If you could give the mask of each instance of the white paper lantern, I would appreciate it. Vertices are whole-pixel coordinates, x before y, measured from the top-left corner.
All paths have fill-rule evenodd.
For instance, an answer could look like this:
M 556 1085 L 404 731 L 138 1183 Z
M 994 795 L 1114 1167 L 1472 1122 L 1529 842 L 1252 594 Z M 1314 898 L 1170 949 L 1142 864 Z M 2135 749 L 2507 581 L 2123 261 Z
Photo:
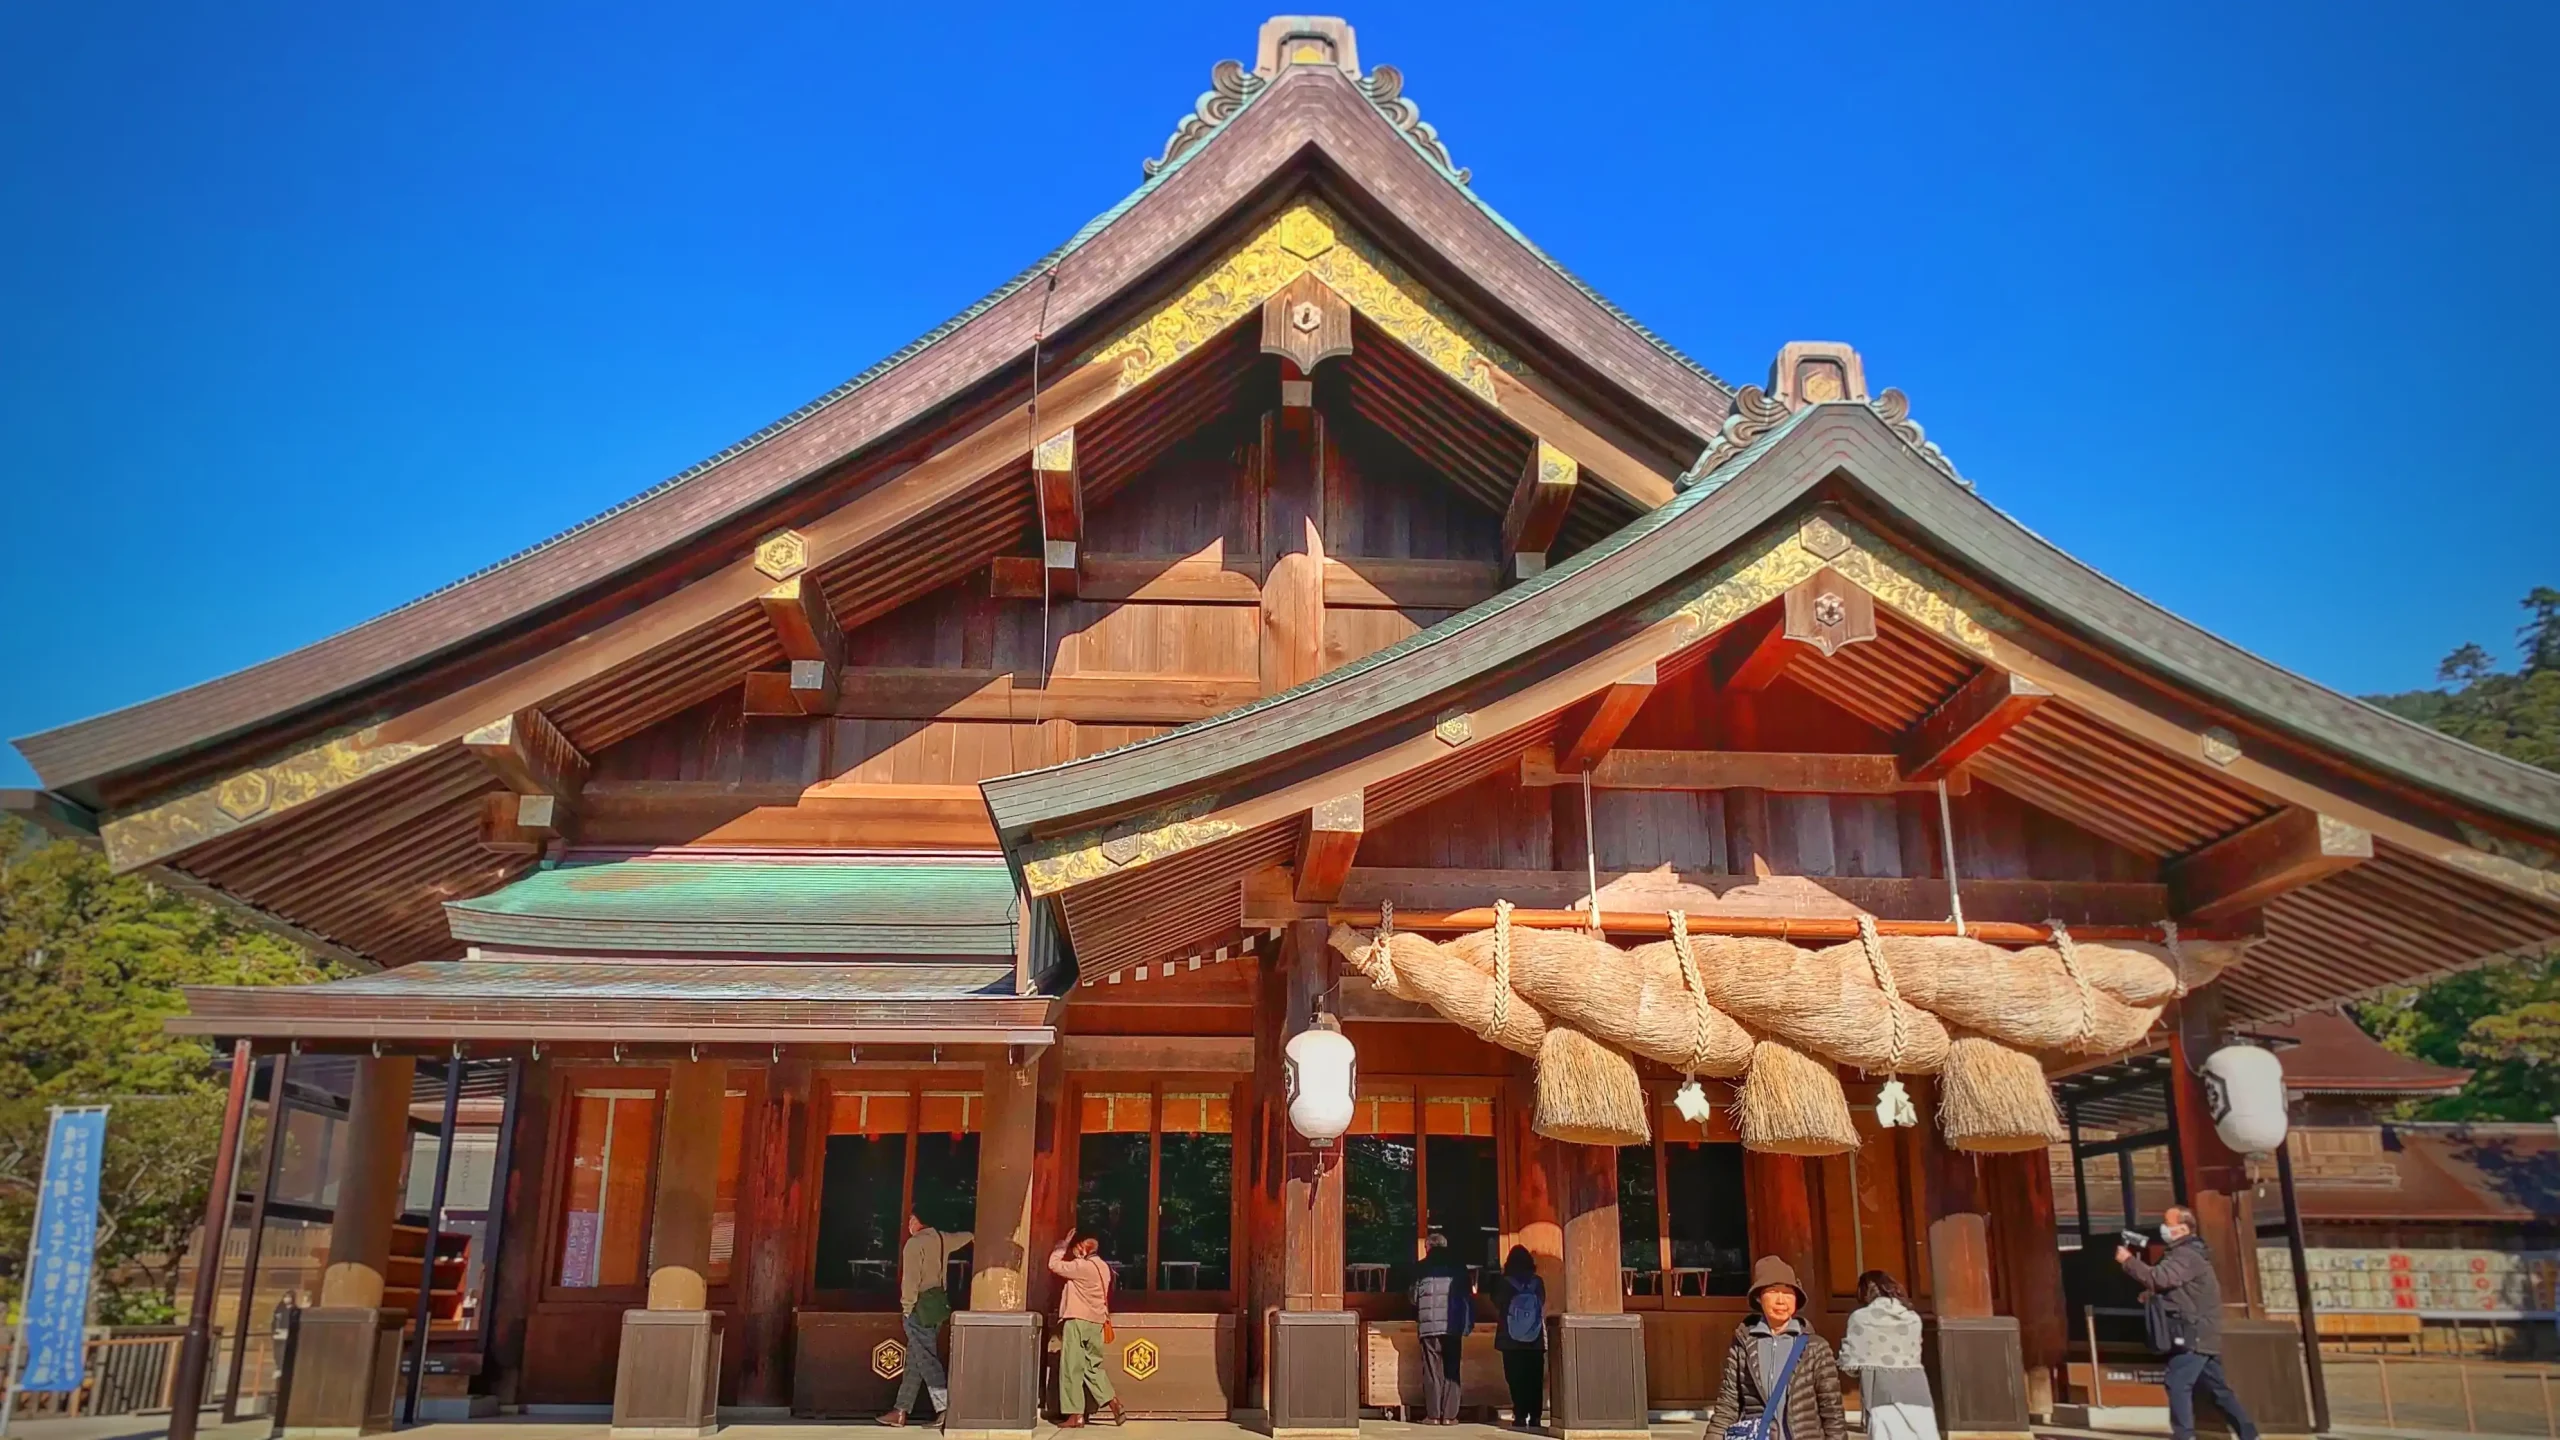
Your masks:
M 2284 1145 L 2288 1130 L 2287 1099 L 2281 1062 L 2273 1052 L 2254 1045 L 2231 1045 L 2218 1050 L 2205 1060 L 2202 1071 L 2207 1109 L 2224 1144 L 2235 1152 L 2246 1154 L 2270 1153 Z
M 1353 1045 L 1329 1016 L 1319 1016 L 1308 1029 L 1289 1039 L 1285 1048 L 1285 1077 L 1289 1122 L 1298 1133 L 1319 1146 L 1329 1146 L 1345 1133 L 1353 1118 L 1356 1093 L 1356 1057 Z

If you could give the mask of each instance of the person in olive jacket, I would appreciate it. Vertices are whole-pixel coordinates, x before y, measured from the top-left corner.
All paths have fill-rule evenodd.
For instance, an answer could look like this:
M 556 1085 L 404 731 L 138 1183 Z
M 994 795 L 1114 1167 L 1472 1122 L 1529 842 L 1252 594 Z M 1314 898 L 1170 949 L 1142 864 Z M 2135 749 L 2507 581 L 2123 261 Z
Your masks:
M 1758 1434 L 1766 1440 L 1844 1440 L 1847 1434 L 1841 1377 L 1830 1345 L 1812 1329 L 1800 1313 L 1806 1300 L 1793 1268 L 1776 1256 L 1763 1256 L 1753 1267 L 1750 1296 L 1756 1312 L 1736 1331 L 1727 1355 L 1719 1395 L 1704 1434 L 1711 1440 L 1720 1440 L 1736 1423 L 1766 1421 Z M 1804 1345 L 1781 1397 L 1768 1394 L 1799 1338 Z

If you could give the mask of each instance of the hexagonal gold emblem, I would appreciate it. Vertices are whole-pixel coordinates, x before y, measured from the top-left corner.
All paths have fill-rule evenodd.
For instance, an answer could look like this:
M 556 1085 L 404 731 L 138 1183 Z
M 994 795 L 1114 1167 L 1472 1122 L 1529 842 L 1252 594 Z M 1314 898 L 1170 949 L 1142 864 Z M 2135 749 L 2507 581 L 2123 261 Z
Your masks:
M 759 571 L 777 581 L 789 578 L 806 568 L 808 561 L 807 543 L 804 536 L 795 530 L 785 529 L 770 534 L 759 541 L 754 552 L 754 563 Z
M 899 1340 L 889 1339 L 880 1342 L 871 1353 L 871 1367 L 876 1375 L 885 1380 L 895 1380 L 904 1373 L 905 1347 Z
M 1124 1370 L 1132 1379 L 1145 1380 L 1155 1374 L 1160 1364 L 1160 1354 L 1155 1344 L 1150 1339 L 1140 1338 L 1132 1341 L 1124 1348 L 1122 1360 Z
M 1472 721 L 1467 712 L 1453 709 L 1442 714 L 1435 723 L 1434 735 L 1443 743 L 1453 747 L 1464 745 L 1473 738 Z
M 224 814 L 235 820 L 245 821 L 265 811 L 272 801 L 272 787 L 268 777 L 263 771 L 248 771 L 229 777 L 220 783 L 214 794 L 215 804 Z
M 1292 211 L 1281 220 L 1277 238 L 1282 249 L 1302 259 L 1312 259 L 1332 248 L 1336 242 L 1336 236 L 1332 228 L 1322 217 L 1304 208 Z

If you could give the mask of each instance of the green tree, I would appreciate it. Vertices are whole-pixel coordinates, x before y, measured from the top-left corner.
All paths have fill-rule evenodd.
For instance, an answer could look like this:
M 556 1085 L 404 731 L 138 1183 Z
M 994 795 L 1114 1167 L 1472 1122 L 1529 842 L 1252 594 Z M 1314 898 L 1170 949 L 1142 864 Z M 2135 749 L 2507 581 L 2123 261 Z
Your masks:
M 2560 1110 L 2560 951 L 2497 963 L 2419 986 L 2389 990 L 2354 1009 L 2363 1026 L 2393 1050 L 2439 1064 L 2473 1067 L 2476 1075 L 2460 1094 L 2412 1107 L 2412 1119 L 2544 1121 Z M 2474 642 L 2454 650 L 2438 669 L 2448 688 L 2374 697 L 2376 704 L 2487 749 L 2549 769 L 2560 770 L 2560 589 L 2537 587 L 2520 602 L 2528 617 L 2518 630 L 2519 665 L 2513 672 L 2498 670 L 2489 651 Z M 2552 856 L 2524 856 L 2548 865 Z
M 93 847 L 43 837 L 13 820 L 0 822 L 0 1253 L 13 1269 L 25 1250 L 51 1105 L 105 1103 L 112 1106 L 102 1167 L 99 1261 L 101 1320 L 150 1320 L 173 1314 L 178 1265 L 204 1207 L 223 1103 L 209 1044 L 165 1033 L 162 1022 L 185 1009 L 180 987 L 193 984 L 277 984 L 323 979 L 330 971 L 297 948 L 227 914 L 136 876 L 116 876 Z M 16 1275 L 11 1272 L 0 1295 L 14 1301 Z

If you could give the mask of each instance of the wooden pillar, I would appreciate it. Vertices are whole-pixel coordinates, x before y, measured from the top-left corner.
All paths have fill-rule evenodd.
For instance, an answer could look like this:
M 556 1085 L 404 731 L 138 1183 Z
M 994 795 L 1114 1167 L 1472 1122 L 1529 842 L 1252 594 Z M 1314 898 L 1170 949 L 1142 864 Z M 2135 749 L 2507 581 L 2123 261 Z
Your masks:
M 2018 1319 L 1997 1313 L 1991 1266 L 1990 1227 L 1984 1179 L 1975 1156 L 1948 1147 L 1933 1123 L 1936 1097 L 1933 1085 L 1922 1109 L 1921 1155 L 1928 1221 L 1927 1246 L 1934 1314 L 1930 1318 L 1937 1343 L 1926 1350 L 1944 1431 L 2026 1431 L 2030 1426 L 2028 1394 Z
M 1767 791 L 1756 788 L 1733 788 L 1723 792 L 1728 873 L 1744 876 L 1769 874 L 1768 858 L 1771 846 L 1771 828 Z
M 806 1059 L 787 1059 L 772 1067 L 760 1101 L 748 1122 L 741 1175 L 738 1228 L 742 1243 L 732 1263 L 739 1289 L 738 1399 L 743 1406 L 779 1406 L 790 1402 L 795 1341 L 793 1311 L 799 1297 L 810 1172 L 808 1121 L 812 1070 Z
M 1281 1110 L 1285 1164 L 1282 1189 L 1283 1309 L 1337 1311 L 1343 1308 L 1344 1260 L 1344 1164 L 1340 1143 L 1319 1150 L 1286 1124 L 1285 1101 Z M 1320 1000 L 1336 980 L 1340 963 L 1327 942 L 1327 922 L 1317 920 L 1292 923 L 1286 938 L 1287 990 L 1287 1035 L 1293 1036 L 1307 1028 Z
M 523 1074 L 510 1122 L 514 1130 L 505 1147 L 506 1167 L 496 1199 L 499 1262 L 495 1275 L 485 1282 L 488 1296 L 489 1366 L 493 1373 L 484 1376 L 485 1389 L 503 1405 L 516 1404 L 523 1373 L 528 1322 L 540 1286 L 544 1249 L 539 1228 L 557 1092 L 557 1070 L 550 1060 L 518 1059 Z
M 1648 1409 L 1643 1316 L 1625 1312 L 1621 1264 L 1616 1148 L 1549 1141 L 1547 1146 L 1561 1218 L 1564 1285 L 1556 1328 L 1554 1424 L 1562 1440 L 1624 1440 L 1646 1434 Z
M 2056 1232 L 2056 1214 L 2050 1155 L 2044 1150 L 1985 1157 L 1982 1174 L 1990 1221 L 1990 1247 L 2001 1311 L 2019 1321 L 2021 1356 L 2026 1369 L 2030 1413 L 2050 1414 L 2063 1384 L 2071 1337 Z
M 1324 667 L 1323 419 L 1307 399 L 1307 381 L 1284 381 L 1284 395 L 1300 400 L 1265 416 L 1262 451 L 1266 481 L 1263 532 L 1271 563 L 1262 590 L 1261 682 L 1265 693 L 1275 693 L 1315 677 Z
M 1822 1313 L 1829 1287 L 1825 1282 L 1820 1245 L 1820 1219 L 1812 1197 L 1812 1165 L 1805 1157 L 1750 1151 L 1744 1157 L 1747 1216 L 1752 1259 L 1773 1254 L 1795 1269 L 1805 1296 L 1805 1309 L 1809 1319 Z
M 1514 1244 L 1529 1249 L 1550 1296 L 1565 1297 L 1563 1181 L 1559 1144 L 1535 1133 L 1535 1065 L 1527 1056 L 1511 1055 L 1506 1108 L 1513 1143 L 1512 1188 L 1508 1213 L 1513 1227 L 1502 1239 L 1505 1256 Z
M 1028 1304 L 1036 1130 L 1040 1058 L 1021 1065 L 988 1064 L 985 1081 L 985 1109 L 980 1142 L 969 1308 L 974 1311 L 1022 1312 Z
M 2244 1158 L 2223 1144 L 2215 1128 L 2198 1067 L 2224 1041 L 2223 998 L 2219 988 L 2208 986 L 2175 1002 L 2170 1011 L 2172 1126 L 2184 1191 L 2178 1201 L 2195 1211 L 2197 1235 L 2207 1244 L 2220 1284 L 2226 1316 L 2264 1316 L 2252 1303 L 2261 1296 L 2256 1273 L 2256 1248 L 2251 1185 Z
M 707 1282 L 719 1165 L 726 1067 L 717 1061 L 682 1059 L 671 1062 L 653 1210 L 647 1309 L 662 1311 L 698 1311 L 707 1307 Z
M 1557 1168 L 1557 1197 L 1560 1204 L 1564 1311 L 1575 1314 L 1615 1315 L 1624 1312 L 1616 1151 L 1615 1147 L 1548 1142 Z
M 408 1114 L 415 1069 L 414 1057 L 360 1057 L 338 1171 L 337 1200 L 332 1219 L 328 1264 L 321 1278 L 319 1306 L 377 1309 L 383 1301 L 393 1230 L 403 1204 L 402 1171 L 409 1147 Z

